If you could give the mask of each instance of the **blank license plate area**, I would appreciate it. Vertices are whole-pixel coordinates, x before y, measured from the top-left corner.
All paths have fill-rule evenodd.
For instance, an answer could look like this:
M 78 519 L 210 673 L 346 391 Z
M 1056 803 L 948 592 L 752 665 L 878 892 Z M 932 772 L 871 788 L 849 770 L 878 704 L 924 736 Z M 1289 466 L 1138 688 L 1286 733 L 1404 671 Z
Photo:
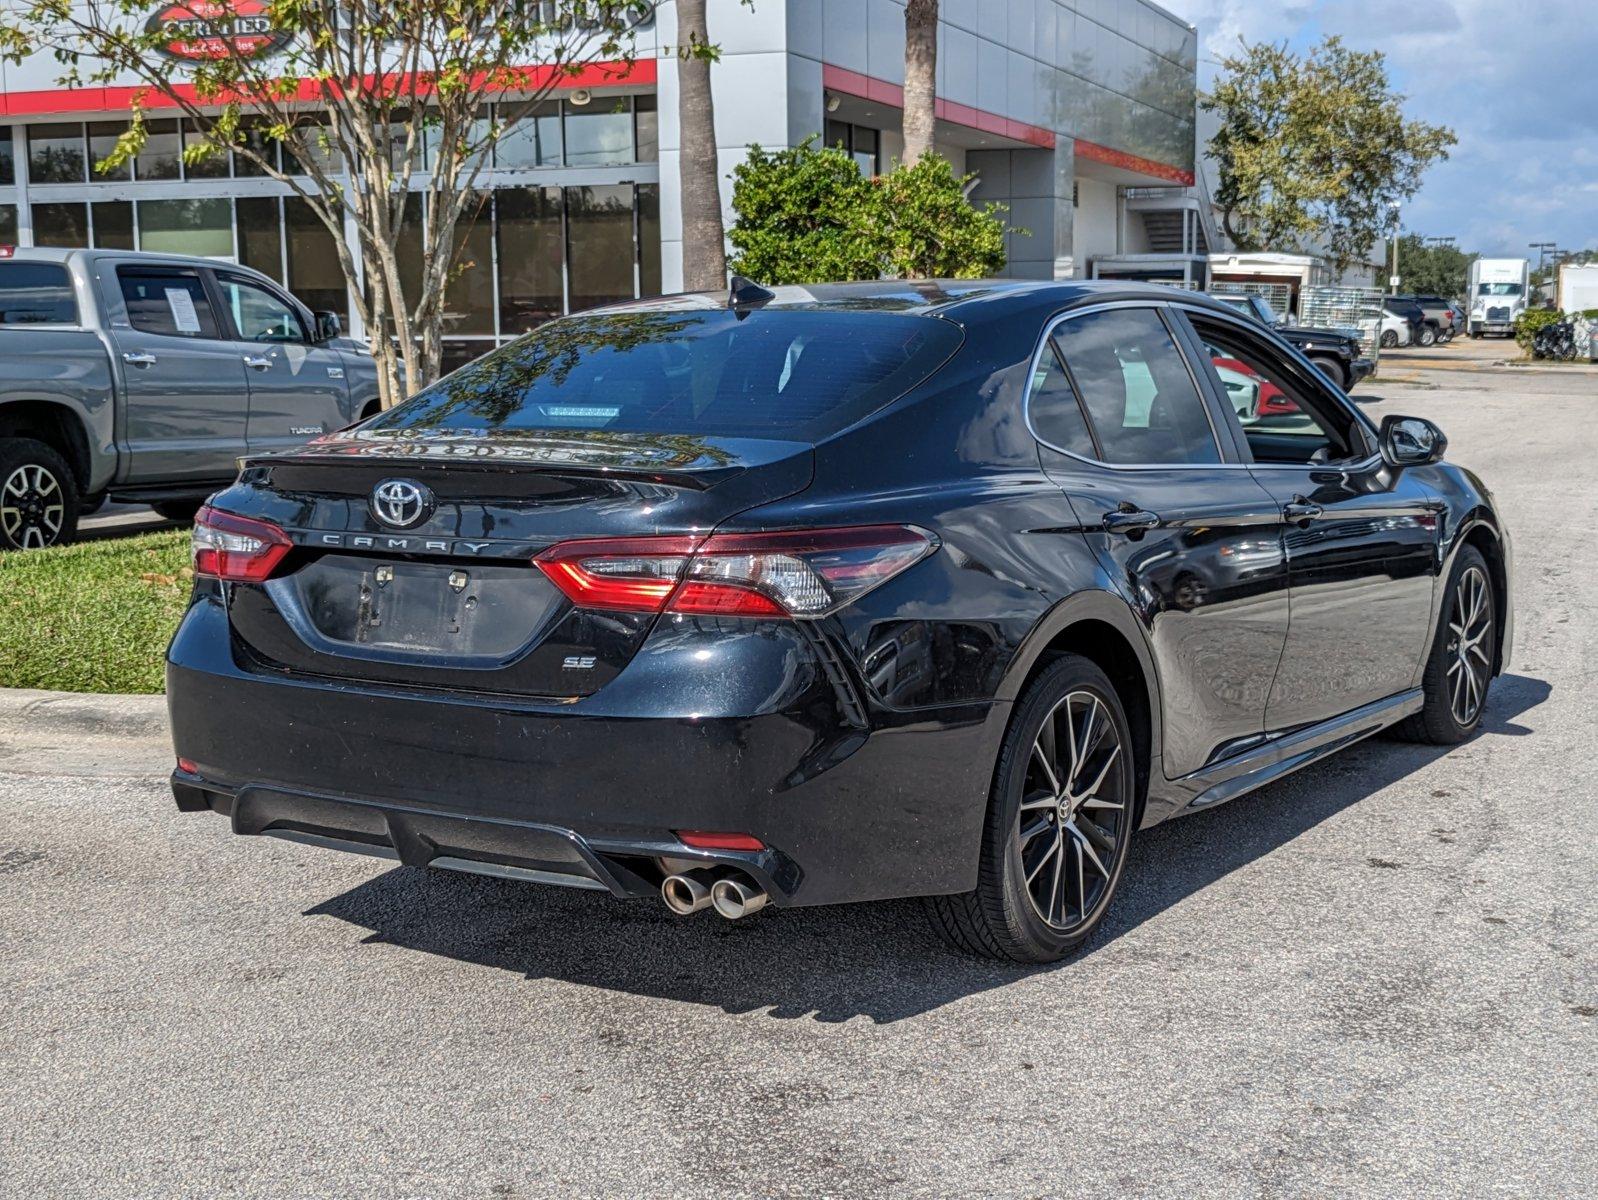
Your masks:
M 528 643 L 560 605 L 560 594 L 539 571 L 529 565 L 423 563 L 328 555 L 294 574 L 301 609 L 318 634 L 359 654 L 360 650 L 441 655 L 489 660 L 505 660 Z

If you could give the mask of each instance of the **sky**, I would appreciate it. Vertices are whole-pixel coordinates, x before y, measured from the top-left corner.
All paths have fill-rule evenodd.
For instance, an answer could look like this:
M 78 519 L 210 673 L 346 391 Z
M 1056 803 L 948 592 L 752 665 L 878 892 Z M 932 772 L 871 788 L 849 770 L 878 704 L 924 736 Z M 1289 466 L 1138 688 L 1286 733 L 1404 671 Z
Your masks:
M 1384 51 L 1394 89 L 1405 95 L 1406 116 L 1451 127 L 1459 139 L 1448 161 L 1431 167 L 1418 194 L 1402 211 L 1404 230 L 1431 236 L 1455 236 L 1461 249 L 1517 257 L 1537 257 L 1527 243 L 1553 241 L 1562 249 L 1598 249 L 1598 3 L 1593 0 L 1425 0 L 1404 5 L 1384 0 L 1157 0 L 1165 8 L 1199 28 L 1199 87 L 1213 80 L 1218 58 L 1237 47 L 1238 40 L 1287 42 L 1301 52 L 1334 32 L 1356 49 Z

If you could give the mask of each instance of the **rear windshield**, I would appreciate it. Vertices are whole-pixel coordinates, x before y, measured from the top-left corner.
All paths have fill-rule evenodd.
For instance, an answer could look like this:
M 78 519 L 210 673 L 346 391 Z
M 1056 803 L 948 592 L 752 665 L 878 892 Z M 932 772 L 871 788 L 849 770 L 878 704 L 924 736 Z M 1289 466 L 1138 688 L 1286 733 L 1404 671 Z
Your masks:
M 459 370 L 368 425 L 367 429 L 584 429 L 813 440 L 834 433 L 914 386 L 944 362 L 962 340 L 958 327 L 937 318 L 868 312 L 768 311 L 655 311 L 598 314 L 558 320 Z
M 52 323 L 73 324 L 77 323 L 77 306 L 67 269 L 63 264 L 12 262 L 0 264 L 0 324 L 9 325 Z

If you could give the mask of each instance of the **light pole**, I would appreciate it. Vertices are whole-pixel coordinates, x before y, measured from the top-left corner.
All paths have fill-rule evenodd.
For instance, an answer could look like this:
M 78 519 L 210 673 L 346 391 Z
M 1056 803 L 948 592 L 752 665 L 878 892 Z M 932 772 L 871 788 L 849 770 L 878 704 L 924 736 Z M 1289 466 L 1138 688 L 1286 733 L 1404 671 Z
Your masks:
M 1548 253 L 1557 249 L 1557 242 L 1528 243 L 1528 247 L 1538 251 L 1538 271 L 1541 272 L 1545 264 L 1545 258 Z
M 1399 238 L 1401 227 L 1401 201 L 1393 200 L 1388 202 L 1391 213 L 1391 270 L 1389 278 L 1389 293 L 1396 292 L 1400 282 L 1398 266 Z

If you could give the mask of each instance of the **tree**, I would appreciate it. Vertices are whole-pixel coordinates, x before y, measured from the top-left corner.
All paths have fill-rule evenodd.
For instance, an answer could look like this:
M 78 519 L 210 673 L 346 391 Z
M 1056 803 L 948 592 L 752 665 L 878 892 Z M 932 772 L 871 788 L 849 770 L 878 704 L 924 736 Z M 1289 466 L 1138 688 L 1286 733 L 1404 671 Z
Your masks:
M 882 271 L 881 240 L 862 218 L 873 203 L 872 186 L 848 153 L 836 148 L 816 149 L 813 136 L 799 146 L 769 151 L 756 144 L 749 147 L 745 160 L 734 169 L 732 203 L 736 218 L 729 235 L 735 253 L 732 270 L 766 284 L 877 279 Z
M 1458 141 L 1449 128 L 1403 119 L 1403 96 L 1391 91 L 1382 53 L 1352 51 L 1332 35 L 1302 58 L 1284 45 L 1242 44 L 1238 53 L 1223 59 L 1217 84 L 1200 104 L 1220 117 L 1220 127 L 1208 145 L 1220 168 L 1216 199 L 1227 235 L 1243 250 L 1308 251 L 1317 242 L 1341 269 L 1364 257 L 1381 233 L 1391 204 L 1414 195 L 1425 170 Z
M 725 240 L 720 196 L 710 68 L 718 56 L 708 39 L 705 0 L 677 0 L 679 104 L 680 144 L 679 171 L 682 212 L 683 277 L 686 290 L 716 290 L 726 286 Z
M 756 144 L 734 172 L 733 205 L 737 218 L 729 234 L 735 252 L 732 270 L 764 283 L 805 283 L 873 279 L 891 275 L 904 278 L 975 277 L 992 274 L 1004 267 L 1005 206 L 991 205 L 979 212 L 965 199 L 964 186 L 973 176 L 956 176 L 947 161 L 928 150 L 915 164 L 898 164 L 886 175 L 866 180 L 848 153 L 836 148 L 816 149 L 813 135 L 799 146 L 768 152 Z
M 935 128 L 935 85 L 939 7 L 938 0 L 907 0 L 905 15 L 905 40 L 903 114 L 904 162 L 917 163 L 925 153 L 933 148 Z
M 928 149 L 916 162 L 901 164 L 875 184 L 874 215 L 885 242 L 885 274 L 906 278 L 976 278 L 995 274 L 1005 266 L 1006 206 L 992 205 L 978 212 L 965 197 L 963 186 L 975 176 L 956 176 L 949 162 Z
M 447 287 L 459 264 L 461 215 L 484 198 L 476 182 L 494 144 L 571 76 L 617 60 L 620 79 L 633 62 L 635 29 L 654 14 L 653 0 L 269 0 L 250 15 L 225 0 L 178 0 L 151 21 L 148 0 L 19 0 L 0 20 L 0 55 L 14 62 L 31 53 L 51 53 L 61 63 L 64 88 L 140 80 L 129 129 L 99 168 L 118 166 L 143 148 L 147 107 L 177 109 L 199 136 L 183 150 L 191 164 L 230 150 L 300 198 L 331 235 L 355 310 L 367 332 L 385 407 L 439 376 Z M 402 261 L 402 235 L 420 219 L 420 262 Z
M 1398 247 L 1398 273 L 1405 293 L 1455 298 L 1464 296 L 1467 289 L 1470 265 L 1478 255 L 1467 253 L 1451 245 L 1428 245 L 1422 235 L 1411 233 L 1400 237 Z

